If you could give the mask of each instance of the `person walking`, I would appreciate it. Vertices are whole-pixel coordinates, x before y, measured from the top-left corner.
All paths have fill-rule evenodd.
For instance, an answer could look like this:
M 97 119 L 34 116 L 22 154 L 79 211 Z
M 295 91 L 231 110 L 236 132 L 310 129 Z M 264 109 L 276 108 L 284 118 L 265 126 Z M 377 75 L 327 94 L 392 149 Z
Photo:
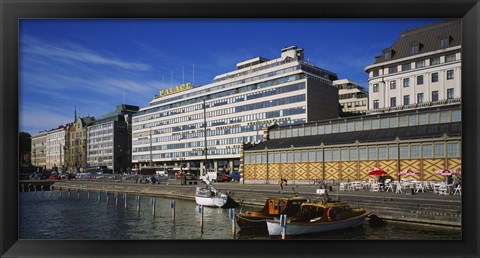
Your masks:
M 283 191 L 283 184 L 284 180 L 281 176 L 279 180 L 280 189 L 280 193 L 284 192 Z

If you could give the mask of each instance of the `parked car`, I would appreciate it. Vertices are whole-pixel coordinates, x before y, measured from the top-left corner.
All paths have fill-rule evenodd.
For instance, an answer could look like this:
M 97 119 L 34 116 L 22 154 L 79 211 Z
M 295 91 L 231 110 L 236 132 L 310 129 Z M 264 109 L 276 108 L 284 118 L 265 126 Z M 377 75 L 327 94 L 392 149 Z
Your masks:
M 236 181 L 239 182 L 241 177 L 240 178 L 240 173 L 238 172 L 234 172 L 230 175 L 230 179 L 231 177 L 232 181 Z
M 186 173 L 185 176 L 187 180 L 197 180 L 197 178 L 195 174 L 191 173 Z
M 52 173 L 49 177 L 48 179 L 52 181 L 60 180 L 59 179 L 59 178 L 57 174 L 56 173 Z

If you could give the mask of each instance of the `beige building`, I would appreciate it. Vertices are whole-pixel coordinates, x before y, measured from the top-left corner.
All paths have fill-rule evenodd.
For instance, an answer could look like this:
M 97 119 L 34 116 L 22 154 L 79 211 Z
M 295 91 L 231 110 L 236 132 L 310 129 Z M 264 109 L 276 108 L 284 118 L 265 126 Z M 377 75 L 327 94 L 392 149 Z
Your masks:
M 461 97 L 461 19 L 452 19 L 446 21 L 402 32 L 397 40 L 391 47 L 384 49 L 382 55 L 375 57 L 375 63 L 366 67 L 365 71 L 369 74 L 369 114 L 388 112 L 413 107 L 428 105 L 433 102 L 458 103 Z
M 333 86 L 338 87 L 339 103 L 343 113 L 365 114 L 368 109 L 368 93 L 360 84 L 350 80 L 346 79 L 339 80 L 333 81 Z
M 46 149 L 47 133 L 45 130 L 44 132 L 40 132 L 36 134 L 31 137 L 31 150 L 32 164 L 33 166 L 45 168 L 46 166 Z
M 87 116 L 85 117 L 78 117 L 75 122 L 68 125 L 66 131 L 66 139 L 67 147 L 65 151 L 65 163 L 67 168 L 73 170 L 77 168 L 86 166 L 87 152 L 87 126 L 91 124 L 95 119 L 94 117 Z
M 46 169 L 50 169 L 62 167 L 65 165 L 64 159 L 65 155 L 64 149 L 65 145 L 65 128 L 63 125 L 55 129 L 48 131 L 46 139 Z

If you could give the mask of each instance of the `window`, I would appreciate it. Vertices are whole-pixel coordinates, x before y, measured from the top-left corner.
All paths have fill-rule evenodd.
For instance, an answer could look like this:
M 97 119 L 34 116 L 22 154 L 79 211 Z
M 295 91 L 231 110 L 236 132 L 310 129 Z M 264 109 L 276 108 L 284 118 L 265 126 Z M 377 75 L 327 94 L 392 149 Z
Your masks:
M 394 80 L 392 81 L 390 81 L 390 88 L 391 90 L 396 89 L 396 81 Z
M 373 73 L 373 77 L 375 77 L 379 76 L 379 70 L 374 70 Z
M 435 157 L 440 158 L 441 158 L 445 157 L 444 148 L 445 147 L 444 144 L 435 144 Z
M 378 159 L 384 160 L 387 159 L 387 147 L 378 147 Z M 371 157 L 370 160 L 372 160 Z
M 440 39 L 440 45 L 443 49 L 444 48 L 449 46 L 450 38 L 451 37 L 447 37 Z
M 396 107 L 396 97 L 392 97 L 391 99 L 390 97 L 390 107 Z
M 373 100 L 373 109 L 378 109 L 379 107 L 379 100 Z
M 454 89 L 452 88 L 448 89 L 447 90 L 447 99 L 453 99 L 454 97 Z
M 397 71 L 397 66 L 393 66 L 388 68 L 389 70 L 389 74 L 394 73 L 398 72 Z
M 420 47 L 418 44 L 411 47 L 411 54 L 417 54 L 419 53 L 419 49 Z
M 403 105 L 409 105 L 410 103 L 409 104 L 410 96 L 409 95 L 405 95 L 403 98 Z
M 431 77 L 431 81 L 434 82 L 438 82 L 438 73 L 432 73 Z
M 415 62 L 415 66 L 416 68 L 420 68 L 425 66 L 425 61 L 423 60 L 419 61 L 417 61 Z
M 454 143 L 448 143 L 447 146 L 447 157 L 459 157 L 458 144 Z
M 379 90 L 378 84 L 373 84 L 373 92 L 378 92 Z
M 389 51 L 385 53 L 384 54 L 384 59 L 386 60 L 390 60 L 391 58 L 391 52 Z
M 369 147 L 368 150 L 369 160 L 376 160 L 377 158 L 377 151 L 376 147 Z
M 350 161 L 356 161 L 358 158 L 358 153 L 356 148 L 352 148 L 354 149 L 350 149 L 349 152 L 349 157 Z
M 422 93 L 418 93 L 417 96 L 417 103 L 423 103 L 424 101 L 424 94 Z
M 389 146 L 388 150 L 389 152 L 389 159 L 397 159 L 398 155 L 398 153 L 397 146 Z
M 359 148 L 359 158 L 357 159 L 362 160 L 367 160 L 367 149 L 365 148 Z
M 454 71 L 452 70 L 447 70 L 447 80 L 450 80 L 454 78 Z
M 399 147 L 400 151 L 400 159 L 408 159 L 409 157 L 409 149 L 408 145 L 403 145 Z
M 403 81 L 403 87 L 409 87 L 409 78 L 404 78 Z
M 432 101 L 438 101 L 438 91 L 432 91 Z
M 349 161 L 349 150 L 347 149 L 342 149 L 341 152 L 341 160 L 344 161 Z
M 410 158 L 414 159 L 415 158 L 420 158 L 421 156 L 420 149 L 420 145 L 411 145 L 410 148 Z
M 445 62 L 451 62 L 456 60 L 456 58 L 455 54 L 448 54 L 450 55 L 446 55 L 445 58 Z
M 417 79 L 417 85 L 423 85 L 424 78 L 423 75 L 420 75 L 416 77 Z
M 425 158 L 432 158 L 433 156 L 433 149 L 431 144 L 426 144 L 428 145 L 423 145 L 422 147 L 423 153 L 422 157 Z
M 430 65 L 435 65 L 440 63 L 440 57 L 433 57 L 435 58 L 431 58 L 430 61 Z
M 409 63 L 407 64 L 402 64 L 402 71 L 407 71 L 411 69 L 411 64 Z

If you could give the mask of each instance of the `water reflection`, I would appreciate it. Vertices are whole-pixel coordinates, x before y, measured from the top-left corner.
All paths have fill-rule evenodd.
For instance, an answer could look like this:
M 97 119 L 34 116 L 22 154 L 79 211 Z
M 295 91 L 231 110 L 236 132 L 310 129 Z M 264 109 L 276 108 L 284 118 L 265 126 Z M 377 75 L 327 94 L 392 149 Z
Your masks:
M 143 239 L 159 240 L 164 239 L 232 239 L 232 224 L 229 218 L 228 210 L 224 209 L 204 207 L 203 234 L 200 229 L 201 214 L 199 214 L 195 202 L 176 199 L 175 204 L 175 223 L 172 219 L 171 199 L 161 198 L 156 199 L 155 208 L 156 214 L 153 218 L 151 197 L 141 196 L 140 201 L 140 214 L 137 209 L 135 196 L 129 195 L 127 199 L 128 210 L 125 209 L 123 196 L 119 194 L 118 207 L 115 206 L 114 193 L 109 193 L 109 204 L 107 204 L 105 192 L 101 192 L 101 202 L 97 198 L 97 192 L 90 193 L 90 201 L 86 192 L 80 192 L 79 199 L 76 192 L 72 192 L 69 199 L 67 192 L 52 191 L 43 193 L 39 192 L 19 192 L 19 239 L 116 239 L 120 240 Z M 388 223 L 384 226 L 379 228 L 372 228 L 366 222 L 365 225 L 352 229 L 306 236 L 294 236 L 299 239 L 426 239 L 461 239 L 461 232 L 457 230 L 436 229 L 402 224 Z M 271 239 L 266 231 L 241 230 L 237 227 L 236 239 Z

